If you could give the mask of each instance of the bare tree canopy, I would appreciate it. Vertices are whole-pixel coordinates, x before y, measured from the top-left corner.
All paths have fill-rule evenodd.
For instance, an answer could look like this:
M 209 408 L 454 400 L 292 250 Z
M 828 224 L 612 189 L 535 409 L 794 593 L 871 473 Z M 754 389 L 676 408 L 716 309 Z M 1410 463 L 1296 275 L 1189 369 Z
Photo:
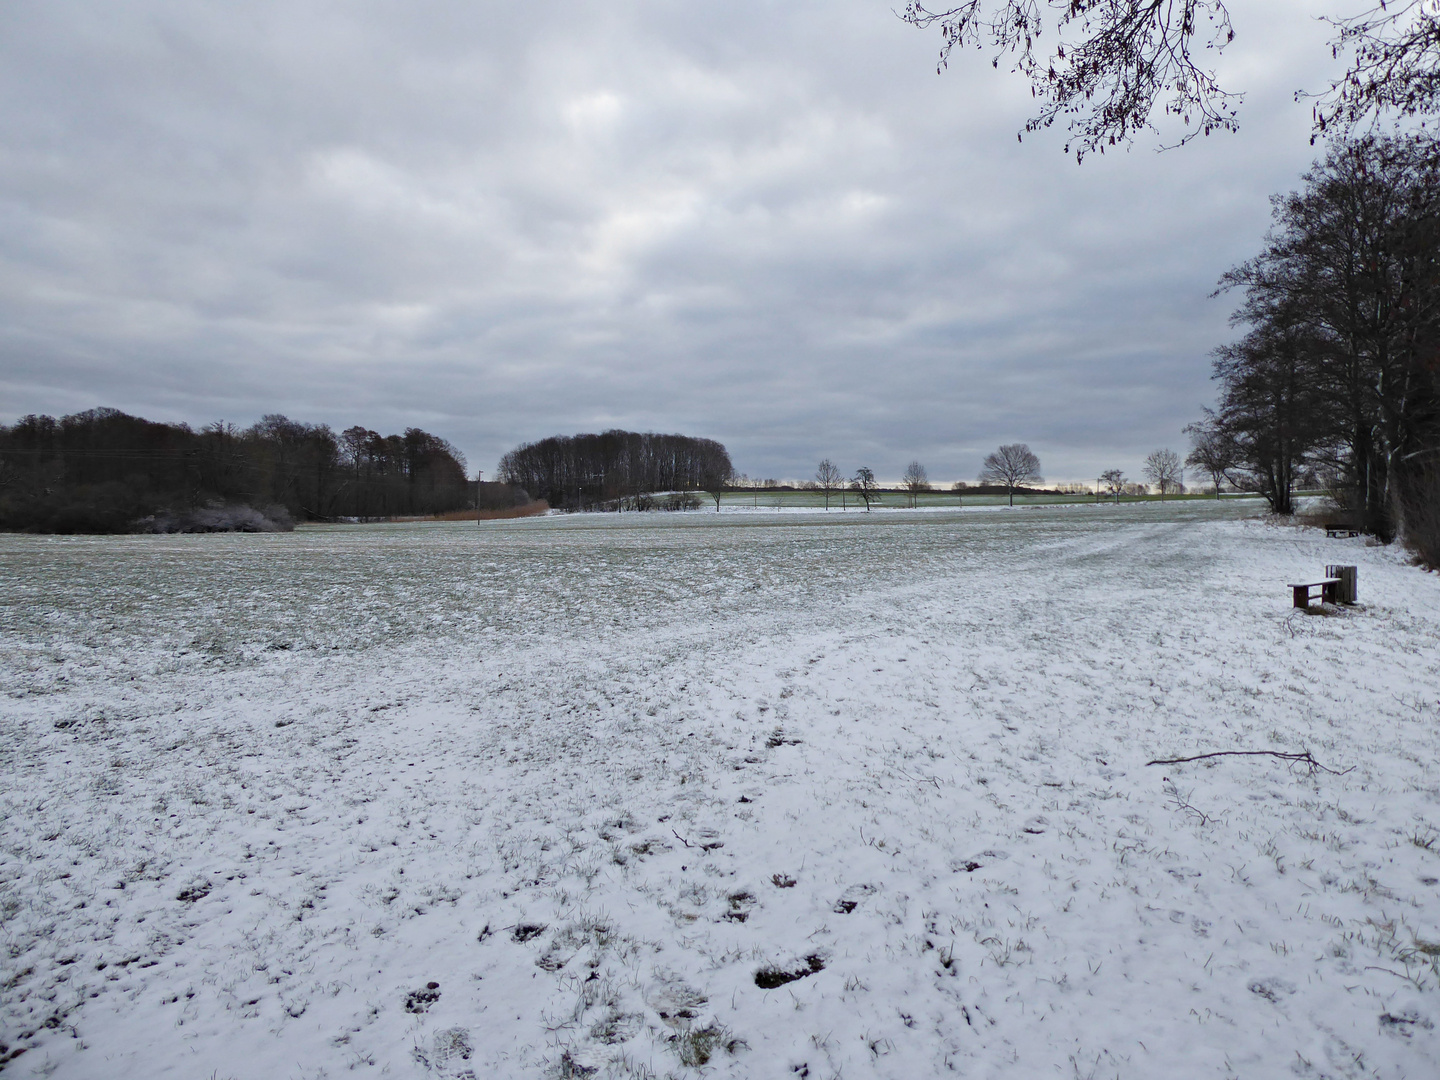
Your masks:
M 1172 450 L 1165 448 L 1155 450 L 1147 457 L 1144 469 L 1146 477 L 1159 488 L 1162 498 L 1171 491 L 1179 492 L 1181 484 L 1181 472 L 1182 466 L 1180 457 Z
M 1440 505 L 1440 212 L 1440 140 L 1429 137 L 1351 139 L 1330 145 L 1325 158 L 1304 175 L 1304 189 L 1274 200 L 1273 224 L 1261 253 L 1224 275 L 1221 287 L 1243 289 L 1244 301 L 1231 320 L 1248 328 L 1241 340 L 1216 351 L 1214 374 L 1222 389 L 1213 424 L 1231 454 L 1230 479 L 1265 496 L 1276 513 L 1292 513 L 1294 486 L 1307 472 L 1318 472 L 1353 522 L 1384 540 L 1403 535 L 1440 566 L 1440 514 L 1431 528 L 1432 508 Z
M 1347 71 L 1317 103 L 1314 113 L 1317 128 L 1323 131 L 1334 124 L 1346 129 L 1381 112 L 1390 111 L 1402 116 L 1428 116 L 1440 111 L 1440 3 L 1435 0 L 1408 0 L 1387 4 L 1383 0 L 1355 16 L 1326 19 L 1338 33 L 1332 45 L 1334 56 L 1353 49 L 1353 58 Z
M 1109 469 L 1101 473 L 1099 479 L 1108 493 L 1113 495 L 1117 504 L 1126 486 L 1126 478 L 1124 472 L 1119 469 Z
M 1013 506 L 1014 489 L 1025 484 L 1042 482 L 1043 478 L 1040 474 L 1040 461 L 1026 444 L 1008 444 L 1000 447 L 985 459 L 979 478 L 982 482 L 1005 485 L 1009 495 L 1009 504 Z
M 727 488 L 734 479 L 734 470 L 727 453 L 718 455 L 711 452 L 701 470 L 702 478 L 702 486 L 710 498 L 714 500 L 717 514 L 721 509 L 721 502 Z
M 863 501 L 868 512 L 873 502 L 880 501 L 879 487 L 872 470 L 863 466 L 858 469 L 850 484 L 851 490 L 855 491 Z
M 1209 473 L 1215 485 L 1217 500 L 1220 496 L 1222 483 L 1227 479 L 1227 473 L 1235 464 L 1234 450 L 1220 426 L 1218 419 L 1211 410 L 1205 410 L 1205 418 L 1187 426 L 1184 430 L 1192 439 L 1192 448 L 1185 460 L 1185 464 Z
M 909 464 L 902 478 L 902 482 L 908 493 L 911 507 L 916 507 L 919 493 L 930 490 L 926 468 L 917 460 Z
M 1177 146 L 1214 131 L 1235 131 L 1242 95 L 1219 86 L 1213 68 L 1196 58 L 1221 51 L 1236 37 L 1224 0 L 968 0 L 956 7 L 932 11 L 916 0 L 910 0 L 900 17 L 919 28 L 938 26 L 943 42 L 937 69 L 945 68 L 955 47 L 990 48 L 993 67 L 1004 58 L 1029 81 L 1040 109 L 1025 125 L 1026 133 L 1045 129 L 1065 117 L 1070 137 L 1064 147 L 1082 159 L 1088 153 L 1131 141 L 1138 130 L 1155 129 L 1154 112 L 1179 121 L 1183 130 Z M 1346 73 L 1317 95 L 1313 111 L 1316 132 L 1335 126 L 1346 128 L 1384 112 L 1423 117 L 1440 111 L 1440 0 L 1383 1 L 1356 15 L 1326 19 L 1334 27 L 1333 55 L 1352 54 Z M 1040 44 L 1048 32 L 1053 45 Z
M 610 430 L 598 435 L 554 436 L 522 445 L 504 455 L 497 468 L 498 478 L 545 498 L 551 505 L 574 509 L 602 507 L 640 506 L 635 497 L 658 491 L 686 492 L 706 491 L 716 498 L 735 473 L 726 448 L 717 441 L 684 436 Z
M 825 458 L 820 462 L 815 475 L 817 486 L 824 492 L 825 507 L 828 512 L 829 500 L 833 492 L 841 488 L 844 482 L 843 476 L 838 467 L 829 459 Z
M 1214 377 L 1223 383 L 1220 411 L 1226 439 L 1232 447 L 1240 486 L 1263 495 L 1277 515 L 1294 512 L 1294 489 L 1320 436 L 1320 401 L 1311 366 L 1312 360 L 1326 349 L 1324 340 L 1310 331 L 1291 311 L 1275 321 L 1256 324 L 1241 340 L 1215 350 Z

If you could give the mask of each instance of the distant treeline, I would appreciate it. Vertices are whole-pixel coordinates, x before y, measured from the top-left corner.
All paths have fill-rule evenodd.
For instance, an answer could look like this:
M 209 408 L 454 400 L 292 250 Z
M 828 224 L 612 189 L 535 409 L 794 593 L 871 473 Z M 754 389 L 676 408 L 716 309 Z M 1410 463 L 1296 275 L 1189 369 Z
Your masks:
M 28 415 L 12 426 L 0 426 L 0 529 L 54 532 L 123 532 L 185 517 L 184 511 L 230 505 L 254 506 L 270 522 L 445 513 L 473 506 L 474 489 L 467 479 L 464 455 L 443 439 L 416 428 L 388 437 L 356 425 L 336 435 L 327 425 L 308 425 L 272 414 L 248 428 L 215 422 L 197 431 L 187 425 L 153 422 L 106 407 L 63 417 Z M 219 518 L 191 515 L 186 520 L 202 522 Z
M 720 491 L 735 472 L 725 446 L 713 440 L 682 436 L 612 430 L 596 435 L 555 436 L 522 445 L 506 454 L 499 463 L 498 478 L 547 501 L 551 506 L 572 509 L 622 509 L 643 507 L 650 492 Z

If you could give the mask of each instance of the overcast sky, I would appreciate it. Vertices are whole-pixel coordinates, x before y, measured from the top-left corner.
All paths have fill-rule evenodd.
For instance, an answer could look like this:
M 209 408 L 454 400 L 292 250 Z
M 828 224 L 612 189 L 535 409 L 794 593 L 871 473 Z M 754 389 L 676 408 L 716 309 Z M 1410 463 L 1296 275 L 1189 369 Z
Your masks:
M 970 53 L 935 74 L 939 37 L 902 25 L 885 0 L 497 4 L 468 0 L 208 2 L 9 0 L 0 8 L 0 420 L 107 405 L 159 420 L 251 423 L 263 414 L 392 432 L 416 425 L 451 439 L 487 476 L 505 449 L 546 435 L 620 427 L 716 437 L 751 476 L 806 478 L 822 456 L 893 479 L 916 457 L 937 481 L 972 478 L 997 443 L 1027 441 L 1052 479 L 1084 479 L 1115 465 L 1135 475 L 1152 448 L 1187 449 L 1181 430 L 1213 397 L 1208 352 L 1227 339 L 1233 298 L 1208 299 L 1221 272 L 1259 249 L 1273 193 L 1294 187 L 1310 161 L 1309 106 L 1292 98 L 1334 71 L 1315 3 L 1235 0 L 1236 39 L 1220 68 L 1246 95 L 1240 131 L 1160 154 L 1155 136 L 1080 166 L 1062 154 L 1063 132 L 1016 138 L 1031 108 L 1028 84 Z

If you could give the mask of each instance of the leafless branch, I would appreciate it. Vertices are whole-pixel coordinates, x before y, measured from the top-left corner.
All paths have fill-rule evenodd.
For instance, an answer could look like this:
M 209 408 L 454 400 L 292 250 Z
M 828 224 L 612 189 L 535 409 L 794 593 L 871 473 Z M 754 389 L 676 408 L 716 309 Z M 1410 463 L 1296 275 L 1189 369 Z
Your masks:
M 936 70 L 944 70 L 955 47 L 993 47 L 992 66 L 1010 56 L 1013 70 L 1029 78 L 1040 109 L 1025 125 L 1025 133 L 1046 129 L 1064 116 L 1071 137 L 1064 148 L 1082 160 L 1086 153 L 1129 142 L 1137 130 L 1155 127 L 1150 118 L 1158 103 L 1164 114 L 1180 119 L 1185 129 L 1178 146 L 1201 134 L 1236 129 L 1236 108 L 1242 96 L 1221 89 L 1213 71 L 1196 62 L 1196 52 L 1219 52 L 1235 37 L 1224 0 L 995 0 L 995 6 L 976 0 L 933 13 L 917 0 L 910 0 L 901 18 L 919 28 L 939 27 L 943 43 Z M 1052 19 L 1057 42 L 1052 50 L 1039 48 L 1039 41 Z
M 1146 766 L 1183 763 L 1212 758 L 1232 756 L 1240 757 L 1255 756 L 1268 756 L 1293 763 L 1306 765 L 1312 774 L 1319 771 L 1335 775 L 1343 775 L 1353 770 L 1353 766 L 1343 770 L 1334 770 L 1319 764 L 1308 750 L 1298 753 L 1262 750 L 1260 751 L 1224 751 L 1212 752 L 1191 756 L 1166 759 L 1157 759 L 1146 762 Z
M 946 69 L 955 48 L 989 49 L 994 68 L 1004 61 L 1029 80 L 1038 110 L 1024 125 L 1024 132 L 1043 130 L 1063 118 L 1071 135 L 1065 146 L 1082 159 L 1087 153 L 1130 142 L 1141 129 L 1157 130 L 1155 115 L 1179 120 L 1184 132 L 1174 145 L 1182 145 L 1200 134 L 1235 130 L 1242 94 L 1223 89 L 1205 58 L 1221 52 L 1235 37 L 1225 0 L 966 0 L 957 6 L 931 11 L 919 0 L 909 0 L 900 18 L 918 28 L 938 28 L 942 43 L 936 70 Z M 1348 131 L 1387 112 L 1397 117 L 1433 117 L 1440 112 L 1440 0 L 1371 0 L 1371 5 L 1356 15 L 1324 18 L 1333 30 L 1332 55 L 1349 57 L 1347 70 L 1322 93 L 1297 92 L 1297 99 L 1312 97 L 1315 137 L 1334 129 Z M 1041 45 L 1046 33 L 1053 35 L 1053 46 Z
M 1213 815 L 1208 814 L 1194 806 L 1188 801 L 1191 793 L 1181 793 L 1173 780 L 1165 777 L 1165 793 L 1176 804 L 1176 808 L 1182 810 L 1189 816 L 1196 818 L 1201 826 L 1207 825 L 1214 819 Z
M 1327 91 L 1318 95 L 1299 93 L 1296 98 L 1317 97 L 1313 112 L 1317 135 L 1333 127 L 1350 129 L 1389 110 L 1402 117 L 1434 114 L 1440 104 L 1440 0 L 1401 0 L 1397 3 L 1381 2 L 1350 17 L 1324 19 L 1338 32 L 1332 43 L 1333 56 L 1354 50 L 1346 74 L 1333 81 Z

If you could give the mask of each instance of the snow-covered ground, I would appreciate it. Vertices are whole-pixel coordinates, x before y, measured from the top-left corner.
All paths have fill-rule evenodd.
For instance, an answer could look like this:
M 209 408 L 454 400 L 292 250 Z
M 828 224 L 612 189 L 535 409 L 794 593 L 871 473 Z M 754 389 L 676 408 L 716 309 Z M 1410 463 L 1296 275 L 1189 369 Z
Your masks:
M 765 1077 L 1415 1077 L 1440 1075 L 1440 584 L 1393 551 L 1239 517 L 1253 502 L 938 514 L 573 516 L 490 523 L 310 529 L 291 534 L 105 538 L 0 537 L 0 914 L 0 1033 L 12 1074 L 81 1078 L 720 1076 Z M 1286 582 L 1316 578 L 1326 561 L 1358 564 L 1361 606 L 1326 616 L 1292 612 Z M 1240 749 L 1308 750 L 1337 776 L 1263 756 L 1148 767 L 1151 758 Z

